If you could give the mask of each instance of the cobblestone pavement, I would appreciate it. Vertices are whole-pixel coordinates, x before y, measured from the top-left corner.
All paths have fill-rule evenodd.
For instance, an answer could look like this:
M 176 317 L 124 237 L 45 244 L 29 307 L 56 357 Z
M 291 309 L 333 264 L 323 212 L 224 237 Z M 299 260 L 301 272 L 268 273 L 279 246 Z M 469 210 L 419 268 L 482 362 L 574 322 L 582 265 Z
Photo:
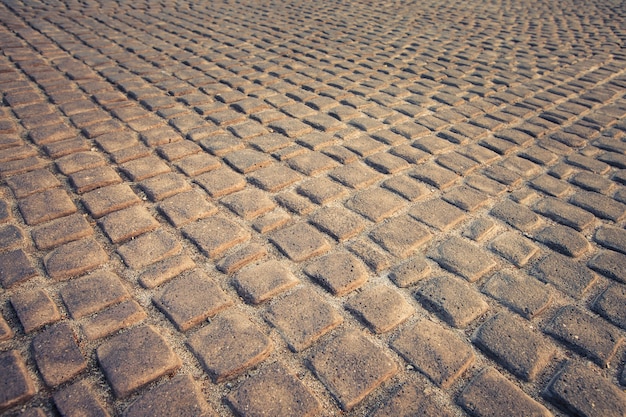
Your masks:
M 626 99 L 625 4 L 617 1 L 477 0 L 461 1 L 147 1 L 1 0 L 0 5 L 0 411 L 3 416 L 466 416 L 626 416 Z

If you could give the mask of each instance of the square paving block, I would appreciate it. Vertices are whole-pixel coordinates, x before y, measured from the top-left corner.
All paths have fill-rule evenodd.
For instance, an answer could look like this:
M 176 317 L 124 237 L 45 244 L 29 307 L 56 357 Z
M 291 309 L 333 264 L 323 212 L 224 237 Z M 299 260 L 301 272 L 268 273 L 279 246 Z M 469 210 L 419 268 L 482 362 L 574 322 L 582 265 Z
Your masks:
M 272 234 L 270 238 L 273 244 L 277 246 L 279 250 L 295 262 L 300 262 L 327 252 L 331 247 L 322 234 L 312 226 L 305 223 L 299 223 L 280 230 Z
M 199 249 L 208 257 L 213 259 L 219 256 L 232 247 L 240 243 L 247 241 L 250 237 L 250 233 L 240 225 L 224 217 L 218 216 L 214 216 L 189 224 L 182 229 L 185 236 L 198 246 Z
M 382 247 L 391 253 L 401 258 L 406 258 L 422 246 L 431 240 L 432 236 L 429 231 L 422 227 L 420 223 L 408 216 L 402 216 L 390 219 L 378 226 L 370 232 L 370 237 Z
M 22 249 L 17 249 L 8 252 L 0 253 L 0 282 L 5 289 L 36 276 L 37 272 L 34 268 L 31 261 Z
M 45 291 L 40 289 L 19 293 L 11 297 L 11 303 L 21 323 L 25 333 L 29 333 L 39 329 L 46 325 L 60 320 L 61 316 L 56 305 Z
M 216 213 L 217 209 L 209 200 L 206 195 L 200 191 L 193 190 L 163 200 L 159 206 L 159 209 L 168 220 L 174 227 L 181 227 L 193 221 L 207 217 Z
M 299 281 L 287 267 L 286 265 L 276 260 L 271 260 L 262 264 L 249 267 L 240 271 L 234 279 L 234 284 L 241 296 L 249 302 L 253 304 L 259 304 L 296 285 Z
M 390 331 L 409 318 L 415 311 L 414 307 L 406 301 L 398 291 L 383 285 L 369 288 L 357 294 L 347 302 L 346 308 L 362 319 L 370 328 L 375 333 L 384 333 Z
M 116 397 L 121 398 L 126 397 L 138 389 L 167 374 L 172 373 L 181 366 L 181 361 L 157 330 L 153 326 L 142 325 L 128 330 L 113 337 L 100 345 L 96 350 L 98 361 Z
M 18 204 L 25 222 L 29 225 L 35 225 L 69 215 L 75 212 L 77 209 L 67 193 L 67 192 L 61 189 L 53 188 L 55 189 L 49 189 L 39 193 L 33 194 L 20 200 Z
M 33 355 L 44 381 L 48 387 L 53 387 L 69 381 L 87 368 L 87 363 L 80 349 L 73 331 L 67 322 L 63 322 L 47 328 L 33 338 L 32 345 Z
M 344 295 L 354 290 L 364 284 L 368 278 L 368 272 L 364 264 L 357 258 L 353 255 L 347 252 L 335 252 L 314 260 L 305 267 L 304 272 L 317 281 L 329 291 L 335 295 L 340 296 Z
M 257 189 L 248 189 L 226 196 L 221 199 L 221 203 L 223 204 L 235 213 L 245 219 L 253 219 L 271 210 L 275 207 L 275 203 L 269 198 L 267 193 Z
M 380 222 L 386 218 L 390 217 L 405 206 L 406 200 L 391 192 L 377 187 L 364 190 L 351 197 L 345 204 L 346 207 L 374 222 Z
M 71 281 L 59 291 L 67 308 L 74 319 L 78 319 L 101 310 L 111 305 L 116 304 L 129 298 L 130 296 L 119 277 L 113 273 L 108 271 L 99 271 L 86 276 Z
M 0 353 L 0 373 L 3 377 L 0 380 L 0 412 L 22 403 L 34 396 L 37 391 L 35 386 L 28 373 L 25 362 L 16 350 L 9 351 Z

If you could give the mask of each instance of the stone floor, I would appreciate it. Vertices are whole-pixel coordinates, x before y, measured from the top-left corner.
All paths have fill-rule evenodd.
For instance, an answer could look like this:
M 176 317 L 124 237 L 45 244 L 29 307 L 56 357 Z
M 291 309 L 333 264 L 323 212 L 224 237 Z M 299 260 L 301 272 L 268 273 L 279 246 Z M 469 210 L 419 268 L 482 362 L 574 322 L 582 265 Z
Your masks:
M 0 412 L 4 416 L 486 416 L 626 416 L 626 255 L 626 9 L 623 2 L 594 0 L 342 1 L 149 1 L 1 0 L 0 13 Z

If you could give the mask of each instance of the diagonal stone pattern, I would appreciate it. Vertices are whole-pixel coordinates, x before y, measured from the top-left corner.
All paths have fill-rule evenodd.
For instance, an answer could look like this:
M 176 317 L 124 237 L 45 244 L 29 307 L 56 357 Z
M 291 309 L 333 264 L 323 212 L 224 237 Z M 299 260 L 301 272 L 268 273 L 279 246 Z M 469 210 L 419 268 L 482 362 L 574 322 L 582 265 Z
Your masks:
M 626 71 L 624 3 L 594 0 L 460 2 L 427 1 L 192 1 L 0 0 L 0 416 L 87 415 L 102 416 L 173 415 L 304 415 L 619 416 L 626 412 L 626 321 Z

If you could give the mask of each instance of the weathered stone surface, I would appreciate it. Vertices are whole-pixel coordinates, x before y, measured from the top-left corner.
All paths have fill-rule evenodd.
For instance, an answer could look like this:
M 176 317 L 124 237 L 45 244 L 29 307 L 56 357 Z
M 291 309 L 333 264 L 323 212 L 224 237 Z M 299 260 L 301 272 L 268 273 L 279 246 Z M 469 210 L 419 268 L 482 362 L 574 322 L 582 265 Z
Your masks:
M 493 368 L 486 368 L 467 385 L 458 398 L 459 404 L 470 414 L 477 417 L 484 417 L 502 415 L 521 417 L 531 416 L 536 417 L 551 417 L 552 415 L 544 406 L 534 400 L 514 384 Z
M 436 253 L 433 257 L 442 267 L 461 276 L 470 282 L 476 281 L 496 265 L 492 255 L 477 246 L 458 237 L 452 237 L 438 246 Z
M 487 353 L 492 356 L 513 374 L 525 380 L 534 380 L 556 353 L 556 346 L 536 331 L 531 330 L 527 322 L 508 313 L 500 313 L 488 320 L 477 329 L 473 337 L 474 343 Z
M 368 276 L 366 268 L 360 260 L 347 252 L 336 252 L 314 260 L 305 267 L 304 272 L 317 281 L 328 290 L 335 295 L 340 296 L 344 295 L 354 290 L 364 284 L 367 280 Z
M 592 306 L 593 310 L 611 322 L 625 330 L 626 328 L 626 287 L 618 284 L 613 284 L 597 297 Z
M 37 271 L 33 267 L 32 263 L 26 254 L 22 249 L 17 249 L 11 251 L 0 253 L 0 281 L 4 288 L 9 288 L 14 285 L 25 281 L 37 275 Z
M 401 356 L 419 371 L 424 374 L 440 387 L 447 388 L 452 384 L 471 366 L 475 359 L 475 355 L 471 347 L 454 332 L 424 317 L 412 326 L 403 330 L 391 344 L 392 348 L 398 352 Z
M 259 265 L 251 266 L 238 272 L 233 281 L 240 295 L 249 302 L 253 304 L 259 304 L 266 301 L 280 293 L 285 291 L 296 285 L 299 281 L 287 267 L 284 263 L 276 260 L 271 260 Z
M 549 226 L 541 230 L 534 236 L 535 240 L 544 244 L 550 248 L 565 255 L 576 258 L 581 256 L 591 249 L 591 246 L 585 237 L 581 234 L 566 226 L 555 225 L 553 226 Z
M 115 305 L 92 316 L 83 322 L 82 326 L 82 330 L 88 340 L 94 340 L 108 336 L 124 328 L 129 327 L 147 318 L 147 314 L 135 300 L 128 300 Z
M 210 407 L 205 400 L 200 390 L 189 375 L 180 375 L 160 385 L 144 394 L 132 403 L 124 412 L 124 417 L 147 417 L 157 415 L 165 417 L 212 417 L 217 415 Z
M 113 391 L 118 398 L 126 397 L 138 389 L 168 373 L 172 373 L 181 366 L 181 361 L 168 344 L 154 327 L 143 325 L 131 329 L 117 335 L 103 343 L 97 349 L 97 358 Z
M 305 223 L 299 223 L 285 228 L 273 233 L 270 237 L 271 242 L 283 253 L 295 262 L 301 262 L 324 253 L 330 249 L 330 245 L 321 233 L 311 226 Z
M 306 386 L 296 377 L 289 372 L 284 366 L 277 362 L 265 368 L 258 374 L 247 380 L 234 392 L 227 397 L 228 401 L 238 414 L 244 417 L 267 415 L 284 416 L 288 415 L 305 417 L 315 415 L 321 410 L 321 405 Z
M 62 280 L 70 278 L 74 276 L 83 274 L 90 271 L 107 262 L 110 259 L 108 255 L 97 241 L 92 238 L 86 238 L 81 240 L 68 243 L 57 248 L 44 257 L 44 264 L 49 275 L 56 280 Z
M 620 282 L 626 283 L 626 255 L 617 252 L 609 251 L 600 251 L 597 255 L 588 262 L 588 267 L 603 275 Z
M 218 383 L 228 379 L 232 379 L 258 364 L 268 357 L 273 349 L 273 345 L 270 339 L 257 328 L 246 316 L 239 312 L 231 311 L 222 314 L 216 318 L 189 338 L 188 342 L 192 351 L 212 378 L 214 382 Z
M 419 248 L 427 243 L 433 236 L 416 221 L 407 215 L 390 219 L 378 226 L 370 232 L 370 237 L 382 247 L 391 253 L 401 258 L 406 258 Z
M 429 392 L 426 384 L 418 383 L 407 383 L 396 389 L 386 403 L 376 410 L 372 417 L 379 417 L 394 416 L 401 417 L 424 416 L 452 417 L 454 414 L 451 407 L 438 401 L 435 393 Z
M 340 206 L 329 206 L 321 209 L 310 216 L 309 221 L 320 230 L 328 234 L 340 242 L 351 238 L 360 233 L 366 227 L 366 222 L 357 214 Z
M 64 322 L 52 326 L 35 336 L 32 341 L 32 348 L 35 361 L 44 381 L 49 387 L 53 387 L 69 381 L 87 368 L 87 363 L 80 349 L 75 336 L 68 323 Z
M 626 395 L 610 382 L 588 367 L 581 366 L 570 362 L 562 370 L 557 373 L 550 383 L 545 394 L 551 401 L 563 407 L 568 411 L 584 417 L 615 416 L 626 414 Z
M 459 328 L 463 328 L 487 311 L 489 307 L 480 294 L 475 291 L 468 283 L 452 276 L 439 276 L 429 280 L 418 290 L 417 295 L 420 302 L 428 309 L 438 315 L 445 321 L 451 325 Z
M 117 184 L 100 188 L 87 193 L 83 194 L 82 198 L 82 202 L 85 207 L 94 218 L 99 218 L 109 213 L 129 207 L 140 202 L 139 198 L 127 184 Z
M 341 334 L 325 344 L 312 354 L 309 360 L 316 375 L 339 402 L 343 410 L 349 411 L 385 381 L 397 373 L 398 367 L 388 354 L 370 341 L 358 331 L 349 331 Z
M 231 305 L 232 301 L 213 279 L 209 278 L 202 270 L 195 270 L 172 281 L 165 286 L 159 296 L 155 297 L 153 301 L 158 308 L 163 311 L 179 331 L 186 331 L 207 318 L 213 316 Z
M 62 217 L 74 213 L 77 209 L 72 201 L 66 191 L 57 188 L 53 188 L 29 196 L 24 198 L 19 201 L 19 207 L 25 222 L 29 225 L 35 225 Z
M 53 323 L 60 320 L 61 316 L 57 307 L 45 290 L 39 289 L 17 294 L 11 297 L 11 303 L 16 313 L 25 333 L 30 333 L 41 328 L 46 325 Z
M 573 204 L 591 213 L 600 218 L 617 222 L 623 220 L 626 216 L 626 205 L 614 200 L 611 198 L 604 195 L 588 191 L 579 191 L 568 200 Z
M 32 229 L 31 235 L 37 247 L 44 250 L 53 248 L 66 243 L 93 235 L 93 229 L 83 214 L 76 213 L 44 224 Z
M 524 206 L 507 199 L 502 202 L 497 204 L 492 208 L 491 213 L 493 216 L 505 222 L 523 232 L 530 232 L 539 226 L 541 221 L 539 216 Z
M 11 350 L 0 353 L 0 370 L 3 376 L 0 380 L 0 412 L 27 401 L 34 396 L 37 391 L 35 386 L 28 372 L 24 361 L 17 350 Z
M 415 311 L 414 307 L 409 304 L 398 291 L 383 285 L 379 285 L 365 290 L 357 294 L 347 301 L 346 308 L 362 319 L 374 333 L 384 333 L 392 330 L 410 317 Z
M 198 247 L 208 258 L 216 258 L 232 247 L 249 239 L 250 235 L 243 227 L 228 218 L 217 215 L 186 225 L 182 230 L 185 236 L 198 246 Z
M 491 243 L 491 249 L 513 264 L 518 267 L 523 267 L 539 252 L 539 248 L 529 240 L 518 233 L 514 232 L 505 232 L 494 239 Z
M 345 203 L 346 207 L 360 214 L 366 218 L 374 222 L 379 222 L 391 216 L 405 206 L 405 201 L 400 197 L 390 192 L 380 188 L 371 188 L 362 191 L 356 194 Z
M 620 333 L 618 329 L 601 319 L 590 315 L 574 306 L 565 306 L 560 309 L 550 323 L 545 327 L 547 332 L 580 352 L 589 357 L 601 366 L 606 366 L 612 359 L 624 338 Z
M 596 231 L 594 239 L 601 245 L 607 248 L 626 254 L 626 230 L 619 228 L 607 226 L 602 226 Z
M 87 417 L 109 417 L 110 415 L 98 398 L 93 392 L 88 383 L 84 379 L 64 388 L 53 395 L 54 402 L 61 415 L 66 416 L 81 415 Z
M 552 292 L 547 285 L 522 273 L 514 273 L 506 271 L 500 271 L 495 274 L 487 281 L 483 287 L 483 292 L 497 300 L 508 307 L 515 312 L 529 319 L 531 319 L 540 314 L 548 308 L 553 300 Z M 524 297 L 519 296 L 524 293 Z
M 267 194 L 260 190 L 253 189 L 249 189 L 228 195 L 222 198 L 220 202 L 232 211 L 243 218 L 249 220 L 257 217 L 275 208 L 275 203 L 269 198 Z
M 559 290 L 575 298 L 581 298 L 591 287 L 597 281 L 597 276 L 589 269 L 572 259 L 562 255 L 554 253 L 549 255 L 536 264 L 530 273 L 542 281 L 553 285 Z

